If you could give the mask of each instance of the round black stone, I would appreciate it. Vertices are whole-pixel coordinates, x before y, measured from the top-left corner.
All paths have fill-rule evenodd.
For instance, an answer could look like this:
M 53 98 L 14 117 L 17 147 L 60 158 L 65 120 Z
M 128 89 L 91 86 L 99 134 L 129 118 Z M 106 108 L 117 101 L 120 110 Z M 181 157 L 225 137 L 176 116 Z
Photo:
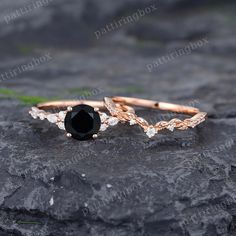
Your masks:
M 80 140 L 87 140 L 92 138 L 94 134 L 97 134 L 99 130 L 101 125 L 101 121 L 99 113 L 95 111 L 93 107 L 86 105 L 80 105 L 72 107 L 72 111 L 68 111 L 66 116 L 65 119 L 65 128 L 67 132 L 71 134 L 73 138 Z

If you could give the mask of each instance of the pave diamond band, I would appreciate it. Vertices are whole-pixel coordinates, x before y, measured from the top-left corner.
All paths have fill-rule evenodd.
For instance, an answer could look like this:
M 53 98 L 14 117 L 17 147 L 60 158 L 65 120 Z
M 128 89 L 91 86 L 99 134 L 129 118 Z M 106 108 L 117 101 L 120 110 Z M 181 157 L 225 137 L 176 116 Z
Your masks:
M 64 124 L 65 114 L 66 116 L 66 111 L 61 111 L 58 113 L 53 113 L 47 112 L 43 110 L 39 109 L 36 107 L 32 107 L 30 111 L 29 112 L 30 115 L 35 119 L 45 120 L 46 119 L 51 123 L 53 123 L 57 125 L 60 129 L 65 130 Z
M 160 131 L 166 129 L 173 132 L 175 128 L 176 129 L 181 130 L 186 130 L 189 128 L 194 128 L 198 125 L 205 121 L 207 114 L 206 112 L 202 112 L 198 109 L 194 107 L 178 105 L 176 104 L 166 103 L 149 100 L 135 98 L 123 97 L 115 97 L 111 98 L 104 98 L 105 103 L 107 108 L 111 114 L 119 119 L 129 123 L 131 125 L 137 124 L 142 128 L 149 138 L 151 138 L 156 135 Z M 151 126 L 147 121 L 133 113 L 121 111 L 119 108 L 115 108 L 117 103 L 122 105 L 137 106 L 142 107 L 162 110 L 174 112 L 179 113 L 183 113 L 189 115 L 193 115 L 192 117 L 184 120 L 177 119 L 175 118 L 169 121 L 161 121 Z

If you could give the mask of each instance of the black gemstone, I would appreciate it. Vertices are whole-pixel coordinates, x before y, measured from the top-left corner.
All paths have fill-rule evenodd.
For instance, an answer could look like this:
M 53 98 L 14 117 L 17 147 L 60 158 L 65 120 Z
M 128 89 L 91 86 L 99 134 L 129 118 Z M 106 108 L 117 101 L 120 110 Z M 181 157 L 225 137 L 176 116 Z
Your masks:
M 68 111 L 66 116 L 65 119 L 65 126 L 67 133 L 71 134 L 73 138 L 80 140 L 87 140 L 92 138 L 94 134 L 97 134 L 100 128 L 101 124 L 99 113 L 95 111 L 93 107 L 86 105 L 79 105 L 74 107 L 73 107 L 72 111 Z

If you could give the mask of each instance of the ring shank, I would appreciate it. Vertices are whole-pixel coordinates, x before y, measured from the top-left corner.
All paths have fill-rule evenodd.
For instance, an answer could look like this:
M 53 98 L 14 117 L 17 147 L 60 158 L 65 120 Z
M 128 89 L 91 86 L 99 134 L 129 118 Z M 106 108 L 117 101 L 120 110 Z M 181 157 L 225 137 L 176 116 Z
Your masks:
M 106 108 L 104 102 L 102 101 L 76 100 L 64 100 L 62 101 L 54 101 L 41 103 L 37 104 L 37 108 L 39 109 L 46 110 L 61 109 L 65 109 L 68 107 L 73 107 L 79 105 L 88 105 L 92 107 L 101 109 L 102 110 L 106 110 Z M 135 113 L 134 109 L 131 107 L 127 105 L 121 104 L 117 104 L 117 106 L 121 106 L 122 110 L 126 112 L 128 112 Z
M 101 108 L 101 109 L 105 108 L 104 103 L 105 102 L 99 101 L 84 101 L 70 100 L 67 100 L 63 101 L 56 101 L 41 103 L 37 104 L 37 106 L 39 109 L 48 110 L 58 108 L 64 109 L 63 108 L 71 107 L 84 104 L 87 105 L 94 107 Z
M 151 100 L 141 99 L 137 98 L 125 97 L 113 97 L 112 100 L 117 103 L 124 104 L 122 105 L 138 106 L 147 108 L 163 110 L 170 111 L 178 113 L 183 113 L 191 115 L 194 115 L 200 112 L 199 109 L 195 108 L 195 107 L 179 105 L 170 103 L 160 102 L 155 101 Z

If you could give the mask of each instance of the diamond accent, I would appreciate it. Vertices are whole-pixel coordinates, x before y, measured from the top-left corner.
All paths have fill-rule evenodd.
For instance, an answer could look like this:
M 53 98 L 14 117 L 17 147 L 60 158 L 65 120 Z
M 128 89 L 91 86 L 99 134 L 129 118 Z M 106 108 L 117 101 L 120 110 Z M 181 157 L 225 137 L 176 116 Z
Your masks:
M 58 125 L 59 129 L 65 130 L 65 126 L 63 122 L 60 122 L 56 125 Z
M 36 113 L 38 113 L 40 110 L 36 107 L 32 107 L 32 111 Z
M 46 118 L 45 115 L 46 114 L 41 113 L 38 115 L 40 120 L 44 120 Z
M 34 108 L 33 106 L 29 112 L 30 115 L 35 119 L 39 118 L 38 117 L 39 109 L 35 107 Z
M 51 123 L 56 123 L 58 119 L 57 115 L 53 114 L 49 114 L 48 116 L 47 114 L 47 120 Z
M 60 120 L 63 121 L 64 121 L 66 116 L 66 112 L 62 111 L 61 110 L 58 114 Z
M 138 123 L 134 120 L 130 120 L 129 123 L 130 125 L 134 125 Z
M 37 114 L 35 112 L 31 111 L 28 113 L 34 118 L 32 119 L 37 119 Z
M 101 124 L 100 131 L 105 131 L 108 127 L 106 124 Z
M 168 126 L 167 129 L 173 132 L 175 127 L 175 126 L 176 125 L 172 124 Z
M 147 136 L 150 138 L 154 137 L 157 132 L 155 128 L 153 127 L 149 127 L 146 131 Z
M 109 117 L 106 113 L 100 113 L 100 116 L 101 122 L 105 122 Z
M 108 123 L 110 126 L 114 126 L 118 124 L 119 123 L 119 119 L 115 117 L 111 117 L 110 119 L 109 117 Z

